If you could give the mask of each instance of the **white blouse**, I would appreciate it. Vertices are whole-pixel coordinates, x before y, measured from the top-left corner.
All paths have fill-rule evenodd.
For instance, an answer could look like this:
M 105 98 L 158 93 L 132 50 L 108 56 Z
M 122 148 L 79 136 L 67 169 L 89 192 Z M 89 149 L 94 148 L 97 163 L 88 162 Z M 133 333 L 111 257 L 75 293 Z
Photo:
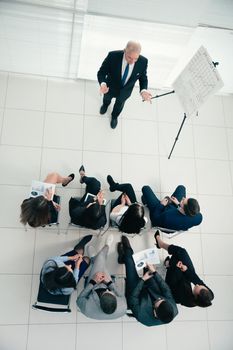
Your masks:
M 127 210 L 128 210 L 129 206 L 125 206 L 127 205 L 123 206 L 118 212 L 111 212 L 110 217 L 110 219 L 116 223 L 118 225 L 119 225 L 122 217 Z M 144 219 L 145 223 L 146 224 L 148 220 L 147 219 L 144 215 Z

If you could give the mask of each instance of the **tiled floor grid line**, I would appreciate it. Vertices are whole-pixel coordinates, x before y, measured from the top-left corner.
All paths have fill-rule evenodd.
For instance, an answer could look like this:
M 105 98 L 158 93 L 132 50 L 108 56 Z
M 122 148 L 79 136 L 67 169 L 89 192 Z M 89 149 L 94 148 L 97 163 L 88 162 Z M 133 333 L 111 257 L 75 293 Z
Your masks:
M 80 80 L 68 80 L 12 73 L 0 72 L 0 286 L 0 350 L 46 350 L 52 347 L 58 350 L 66 348 L 91 350 L 101 343 L 101 350 L 135 350 L 141 350 L 147 344 L 161 350 L 220 350 L 232 350 L 233 346 L 233 272 L 232 249 L 233 239 L 233 96 L 212 96 L 200 111 L 198 116 L 186 121 L 170 160 L 167 159 L 183 118 L 183 111 L 175 94 L 155 99 L 152 104 L 142 103 L 136 87 L 127 102 L 115 130 L 110 129 L 111 106 L 105 116 L 99 115 L 101 99 L 97 82 Z M 60 315 L 36 311 L 31 308 L 38 290 L 39 275 L 42 264 L 49 257 L 62 254 L 72 248 L 81 237 L 91 231 L 70 226 L 66 234 L 69 221 L 68 203 L 71 196 L 80 196 L 85 190 L 79 182 L 78 170 L 81 164 L 85 166 L 87 175 L 94 176 L 100 180 L 107 199 L 116 198 L 117 194 L 109 192 L 106 177 L 110 173 L 116 181 L 131 182 L 136 192 L 137 198 L 141 202 L 141 188 L 148 183 L 161 198 L 172 193 L 178 184 L 186 185 L 188 195 L 198 199 L 204 219 L 201 225 L 168 241 L 185 247 L 191 256 L 198 274 L 214 292 L 215 298 L 211 307 L 206 309 L 179 307 L 179 314 L 170 325 L 147 328 L 127 316 L 107 322 L 88 319 L 77 310 L 76 303 L 77 291 L 71 297 L 71 314 Z M 19 221 L 21 201 L 28 196 L 32 178 L 43 180 L 50 171 L 56 171 L 64 175 L 74 172 L 77 178 L 67 187 L 57 186 L 57 193 L 61 196 L 60 229 L 59 235 L 56 227 L 25 230 Z M 124 275 L 124 267 L 117 263 L 116 243 L 120 241 L 120 232 L 110 228 L 101 239 L 94 232 L 93 244 L 100 248 L 108 235 L 113 232 L 114 240 L 109 253 L 108 264 L 110 272 L 120 277 Z M 154 245 L 153 230 L 147 230 L 139 237 L 129 238 L 134 249 L 138 251 Z M 166 252 L 159 251 L 161 262 L 167 256 Z M 84 286 L 81 280 L 77 292 Z M 153 96 L 158 92 L 152 91 Z

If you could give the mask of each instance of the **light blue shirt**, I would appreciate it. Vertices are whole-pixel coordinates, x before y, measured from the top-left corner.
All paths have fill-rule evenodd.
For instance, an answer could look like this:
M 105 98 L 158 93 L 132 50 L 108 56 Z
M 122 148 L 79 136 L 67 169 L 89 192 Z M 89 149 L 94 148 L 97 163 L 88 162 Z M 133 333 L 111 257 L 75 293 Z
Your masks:
M 50 272 L 54 269 L 55 265 L 56 264 L 59 268 L 65 266 L 64 262 L 65 262 L 71 259 L 70 258 L 69 256 L 56 256 L 51 258 L 46 261 L 45 262 L 42 268 L 41 275 L 41 280 L 43 284 L 44 282 L 44 275 L 49 272 Z M 74 288 L 70 287 L 72 288 L 64 288 L 58 289 L 51 291 L 48 292 L 54 295 L 61 295 L 59 294 L 70 295 L 74 290 Z M 79 274 L 79 269 L 75 267 L 73 274 L 77 285 L 78 282 Z

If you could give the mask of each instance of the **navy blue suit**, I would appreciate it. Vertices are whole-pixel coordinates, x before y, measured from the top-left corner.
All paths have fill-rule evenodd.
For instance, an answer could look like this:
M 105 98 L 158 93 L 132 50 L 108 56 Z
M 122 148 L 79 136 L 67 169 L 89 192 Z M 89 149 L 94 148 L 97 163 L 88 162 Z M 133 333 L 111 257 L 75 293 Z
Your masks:
M 148 84 L 147 75 L 147 67 L 148 61 L 145 57 L 140 55 L 134 66 L 132 73 L 127 83 L 123 86 L 121 81 L 122 77 L 122 62 L 124 53 L 123 49 L 118 51 L 112 51 L 108 53 L 108 55 L 103 62 L 97 74 L 99 84 L 105 82 L 109 88 L 109 92 L 105 94 L 103 100 L 103 104 L 107 106 L 111 103 L 111 99 L 116 96 L 116 101 L 113 109 L 112 116 L 117 117 L 121 112 L 124 106 L 125 101 L 129 98 L 131 94 L 135 84 L 138 79 L 139 81 L 140 91 L 147 88 Z
M 194 216 L 190 216 L 182 214 L 178 209 L 175 204 L 172 203 L 165 206 L 160 203 L 160 201 L 149 186 L 145 186 L 142 188 L 143 198 L 143 203 L 147 204 L 150 214 L 150 218 L 153 226 L 158 226 L 169 229 L 176 230 L 181 230 L 185 231 L 194 226 L 199 225 L 202 221 L 202 215 L 203 214 L 199 213 Z M 178 199 L 179 203 L 183 197 L 186 197 L 186 190 L 184 186 L 179 185 L 176 189 L 172 195 Z

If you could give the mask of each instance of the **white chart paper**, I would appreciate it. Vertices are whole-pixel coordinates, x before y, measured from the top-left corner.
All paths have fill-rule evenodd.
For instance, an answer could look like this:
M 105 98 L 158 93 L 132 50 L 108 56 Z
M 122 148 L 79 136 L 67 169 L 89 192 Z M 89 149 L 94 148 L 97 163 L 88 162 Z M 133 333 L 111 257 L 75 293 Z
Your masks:
M 192 116 L 190 115 L 196 114 L 200 107 L 208 98 L 219 90 L 224 85 L 222 80 L 207 51 L 202 45 L 181 73 L 173 83 L 173 87 L 182 105 L 187 116 Z

